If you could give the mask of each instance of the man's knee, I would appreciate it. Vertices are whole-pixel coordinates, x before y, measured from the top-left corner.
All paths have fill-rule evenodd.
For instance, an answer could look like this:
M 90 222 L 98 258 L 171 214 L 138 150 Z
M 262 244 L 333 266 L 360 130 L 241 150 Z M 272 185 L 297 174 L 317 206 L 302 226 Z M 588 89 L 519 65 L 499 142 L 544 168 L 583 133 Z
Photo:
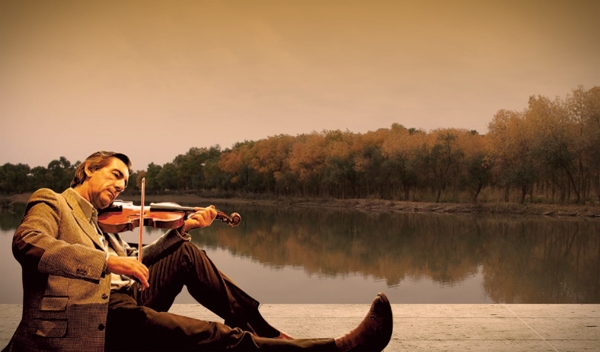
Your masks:
M 208 260 L 208 257 L 205 251 L 194 244 L 192 242 L 186 241 L 187 242 L 183 242 L 179 249 L 179 250 L 184 252 L 193 261 L 197 261 L 199 260 L 204 261 Z
M 198 252 L 199 253 L 202 255 L 206 256 L 206 252 L 193 243 L 189 241 L 184 241 L 181 246 L 181 250 L 182 249 L 189 252 L 194 253 Z

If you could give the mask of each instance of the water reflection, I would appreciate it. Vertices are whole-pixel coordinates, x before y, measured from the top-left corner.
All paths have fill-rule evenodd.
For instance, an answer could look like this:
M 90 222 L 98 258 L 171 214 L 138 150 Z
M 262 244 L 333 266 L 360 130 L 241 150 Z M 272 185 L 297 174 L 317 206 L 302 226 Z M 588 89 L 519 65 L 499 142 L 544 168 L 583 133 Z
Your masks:
M 367 303 L 377 290 L 385 291 L 395 303 L 600 303 L 600 221 L 575 219 L 463 216 L 424 214 L 388 214 L 312 209 L 249 207 L 236 205 L 234 210 L 243 214 L 242 224 L 237 229 L 216 223 L 209 228 L 200 230 L 193 236 L 193 242 L 205 249 L 221 269 L 263 302 L 276 303 L 346 303 L 341 297 L 348 294 L 348 300 Z M 1 214 L 0 229 L 13 232 L 20 219 Z M 147 241 L 153 241 L 162 231 L 148 229 Z M 132 233 L 131 240 L 135 242 L 136 234 Z M 223 204 L 222 209 L 234 209 Z M 274 292 L 276 296 L 263 297 Z
M 326 211 L 311 209 L 292 210 L 288 209 L 254 210 L 248 208 L 242 235 L 218 227 L 209 235 L 195 238 L 198 245 L 226 248 L 236 255 L 247 256 L 259 261 L 264 265 L 277 267 L 289 265 L 302 267 L 308 273 L 337 277 L 356 274 L 365 275 L 384 280 L 389 287 L 400 285 L 406 279 L 417 280 L 428 278 L 442 285 L 456 285 L 482 271 L 482 285 L 493 302 L 522 303 L 600 303 L 600 241 L 598 237 L 600 222 L 576 219 L 529 218 L 519 217 L 508 218 L 419 214 L 391 214 Z

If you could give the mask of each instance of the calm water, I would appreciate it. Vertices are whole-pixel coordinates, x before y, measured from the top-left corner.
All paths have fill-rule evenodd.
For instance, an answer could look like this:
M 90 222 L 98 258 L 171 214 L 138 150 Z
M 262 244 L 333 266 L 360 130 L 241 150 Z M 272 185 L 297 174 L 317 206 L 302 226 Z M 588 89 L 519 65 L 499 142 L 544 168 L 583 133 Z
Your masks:
M 216 221 L 210 228 L 193 231 L 193 242 L 205 250 L 219 268 L 262 303 L 369 303 L 377 292 L 384 291 L 393 303 L 600 303 L 600 220 L 439 215 L 429 214 L 380 214 L 350 211 L 334 211 L 306 208 L 281 208 L 219 205 L 226 212 L 236 211 L 243 215 L 242 225 L 234 229 Z M 12 235 L 19 223 L 22 209 L 18 207 L 13 214 L 6 212 L 0 213 L 0 262 L 3 268 L 0 292 L 0 303 L 22 303 L 21 270 L 11 252 Z M 152 242 L 163 232 L 147 228 L 144 242 Z M 195 303 L 187 292 L 182 292 L 175 303 Z M 137 231 L 125 235 L 129 241 L 137 241 Z

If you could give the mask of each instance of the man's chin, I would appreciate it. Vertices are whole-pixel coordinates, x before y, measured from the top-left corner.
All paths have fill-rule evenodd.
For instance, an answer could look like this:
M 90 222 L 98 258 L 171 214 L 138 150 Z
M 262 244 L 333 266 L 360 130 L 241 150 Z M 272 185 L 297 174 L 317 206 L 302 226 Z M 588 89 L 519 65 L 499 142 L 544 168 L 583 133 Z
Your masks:
M 113 201 L 111 198 L 106 199 L 108 200 L 102 199 L 101 205 L 100 203 L 99 205 L 99 209 L 104 209 L 112 205 Z

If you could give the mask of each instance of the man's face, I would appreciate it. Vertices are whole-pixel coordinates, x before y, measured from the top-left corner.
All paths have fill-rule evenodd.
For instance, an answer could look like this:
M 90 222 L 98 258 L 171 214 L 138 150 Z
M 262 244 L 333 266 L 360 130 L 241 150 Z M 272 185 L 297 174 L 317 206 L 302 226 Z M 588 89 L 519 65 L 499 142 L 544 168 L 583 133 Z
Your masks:
M 88 200 L 96 209 L 103 209 L 109 206 L 120 193 L 124 190 L 127 185 L 129 174 L 127 165 L 117 158 L 113 157 L 107 166 L 88 174 L 88 178 L 86 181 L 86 192 Z

